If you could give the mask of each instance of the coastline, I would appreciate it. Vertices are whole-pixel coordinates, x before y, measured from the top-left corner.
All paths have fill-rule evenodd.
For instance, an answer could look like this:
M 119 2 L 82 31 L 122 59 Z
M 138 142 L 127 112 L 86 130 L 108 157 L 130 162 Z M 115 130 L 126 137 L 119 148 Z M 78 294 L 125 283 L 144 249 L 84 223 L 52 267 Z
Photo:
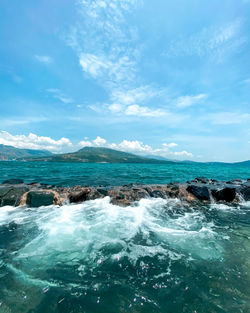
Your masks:
M 110 197 L 112 205 L 127 206 L 144 198 L 177 198 L 188 204 L 195 203 L 209 204 L 210 203 L 229 203 L 236 204 L 245 201 L 250 201 L 250 179 L 244 180 L 237 179 L 228 181 L 219 181 L 203 177 L 199 177 L 185 183 L 174 182 L 162 185 L 156 184 L 145 185 L 139 184 L 132 184 L 120 186 L 106 187 L 101 186 L 97 187 L 84 186 L 64 187 L 60 187 L 52 185 L 36 183 L 25 184 L 21 179 L 11 179 L 4 182 L 0 185 L 0 207 L 11 206 L 36 207 L 54 205 L 61 205 L 69 203 L 79 203 L 90 200 L 100 199 L 106 197 Z

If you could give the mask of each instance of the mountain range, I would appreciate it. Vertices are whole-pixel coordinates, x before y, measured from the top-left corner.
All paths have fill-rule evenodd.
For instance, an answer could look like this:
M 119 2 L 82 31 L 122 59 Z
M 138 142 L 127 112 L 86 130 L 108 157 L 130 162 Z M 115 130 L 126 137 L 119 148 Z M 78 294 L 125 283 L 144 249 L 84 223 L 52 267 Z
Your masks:
M 30 161 L 56 162 L 70 162 L 93 163 L 150 163 L 168 163 L 172 161 L 160 160 L 152 158 L 144 157 L 125 152 L 120 151 L 108 148 L 100 147 L 85 147 L 73 153 L 60 154 L 35 158 L 30 159 Z
M 136 163 L 155 164 L 178 163 L 199 163 L 201 162 L 189 161 L 182 161 L 172 160 L 159 156 L 139 156 L 134 154 L 103 147 L 85 147 L 75 152 L 71 153 L 57 154 L 53 154 L 46 150 L 42 150 L 22 149 L 0 144 L 0 161 L 16 160 L 21 161 L 46 162 L 71 162 L 78 163 L 76 162 L 85 163 Z M 230 163 L 231 164 L 247 166 L 250 166 L 250 160 L 242 162 Z M 223 164 L 223 162 L 208 162 L 205 164 Z
M 46 150 L 42 150 L 24 149 L 16 148 L 12 146 L 0 144 L 0 160 L 4 161 L 13 160 L 17 160 L 21 158 L 34 158 L 47 156 L 52 155 L 52 153 Z

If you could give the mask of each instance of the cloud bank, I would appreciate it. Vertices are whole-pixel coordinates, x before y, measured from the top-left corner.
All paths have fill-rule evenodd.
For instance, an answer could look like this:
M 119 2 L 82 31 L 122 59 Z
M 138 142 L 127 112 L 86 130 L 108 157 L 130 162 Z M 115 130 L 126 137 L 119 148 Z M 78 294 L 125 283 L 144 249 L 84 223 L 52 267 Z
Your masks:
M 174 150 L 178 147 L 178 144 L 173 142 L 167 143 L 163 143 L 159 148 L 155 148 L 142 142 L 138 140 L 132 140 L 132 141 L 125 139 L 118 143 L 111 143 L 102 137 L 98 136 L 93 140 L 88 140 L 85 138 L 84 140 L 77 143 L 73 144 L 70 139 L 62 137 L 61 139 L 57 140 L 53 139 L 49 137 L 39 136 L 35 134 L 30 133 L 29 135 L 13 135 L 3 130 L 0 134 L 0 144 L 13 146 L 17 148 L 29 149 L 42 150 L 46 150 L 50 151 L 54 153 L 59 153 L 71 151 L 75 151 L 81 148 L 86 147 L 105 147 L 132 153 L 140 155 L 156 156 L 160 156 L 168 158 L 174 158 L 179 159 L 192 158 L 193 154 L 185 150 L 179 151 Z

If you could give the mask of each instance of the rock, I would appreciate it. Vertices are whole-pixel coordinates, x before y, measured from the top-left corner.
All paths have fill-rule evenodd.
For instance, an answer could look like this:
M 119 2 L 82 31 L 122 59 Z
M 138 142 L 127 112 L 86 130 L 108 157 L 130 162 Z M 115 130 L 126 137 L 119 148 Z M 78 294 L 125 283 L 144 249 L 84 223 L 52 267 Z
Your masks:
M 130 188 L 123 186 L 121 188 L 117 187 L 108 191 L 108 194 L 111 198 L 111 203 L 114 204 L 118 205 L 125 206 L 129 205 L 135 201 L 139 201 L 143 198 L 148 198 L 149 196 L 148 192 L 143 188 L 141 186 Z
M 9 180 L 5 180 L 2 184 L 15 185 L 19 184 L 23 184 L 25 182 L 21 179 L 7 179 Z
M 53 205 L 54 203 L 54 198 L 55 196 L 53 192 L 49 191 L 37 190 L 32 191 L 28 192 L 26 201 L 26 205 L 29 207 L 36 207 Z
M 108 190 L 104 188 L 97 188 L 97 191 L 105 197 L 108 196 Z
M 20 203 L 22 196 L 30 189 L 26 186 L 9 186 L 7 187 L 0 187 L 0 206 L 4 206 L 8 205 L 13 206 L 18 206 Z
M 193 195 L 198 199 L 201 200 L 210 200 L 210 196 L 208 188 L 205 186 L 193 185 L 189 185 L 186 190 Z
M 212 195 L 215 199 L 217 201 L 222 201 L 231 202 L 235 199 L 236 195 L 236 188 L 233 188 L 227 187 L 220 190 L 212 190 Z
M 250 201 L 250 186 L 243 186 L 239 191 L 245 201 Z
M 205 177 L 198 177 L 196 178 L 192 181 L 192 182 L 205 184 L 209 182 L 209 179 Z
M 153 195 L 150 195 L 154 198 L 164 198 L 162 199 L 166 198 L 166 193 L 165 193 L 161 190 L 153 190 L 151 194 Z
M 227 183 L 226 184 L 234 185 L 238 185 L 242 184 L 242 180 L 238 179 L 234 179 L 230 181 L 225 182 Z
M 69 194 L 68 198 L 69 198 L 70 203 L 77 203 L 82 202 L 88 200 L 88 195 L 90 192 L 91 191 L 90 188 L 85 188 L 78 192 L 74 192 Z

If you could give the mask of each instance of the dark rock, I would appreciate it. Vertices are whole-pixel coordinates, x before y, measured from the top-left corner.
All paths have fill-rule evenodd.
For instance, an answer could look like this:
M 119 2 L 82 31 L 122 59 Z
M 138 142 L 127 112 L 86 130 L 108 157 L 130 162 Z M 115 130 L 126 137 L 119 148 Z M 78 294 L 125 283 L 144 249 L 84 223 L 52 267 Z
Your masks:
M 152 197 L 157 198 L 166 198 L 166 193 L 165 193 L 161 190 L 153 190 L 152 193 Z
M 196 178 L 191 182 L 202 183 L 204 184 L 209 182 L 209 179 L 205 177 L 198 177 Z
M 83 202 L 90 199 L 88 199 L 88 195 L 90 192 L 90 188 L 85 188 L 87 189 L 83 189 L 79 192 L 70 193 L 68 198 L 71 203 L 76 203 Z
M 27 186 L 9 186 L 7 187 L 0 187 L 0 206 L 4 206 L 8 205 L 13 206 L 18 206 L 20 202 L 22 197 L 29 189 Z
M 19 184 L 23 184 L 25 182 L 21 179 L 7 179 L 9 180 L 5 180 L 2 184 L 15 185 Z
M 33 207 L 48 206 L 53 204 L 54 202 L 54 198 L 55 196 L 53 192 L 40 190 L 33 190 L 35 191 L 31 191 L 27 194 L 27 198 L 26 203 L 28 207 Z
M 227 187 L 220 190 L 212 190 L 212 195 L 215 199 L 217 201 L 222 201 L 231 202 L 235 199 L 236 195 L 236 188 L 233 188 Z
M 97 188 L 97 191 L 101 194 L 106 197 L 107 195 L 108 197 L 108 190 L 104 188 Z
M 153 197 L 153 190 L 151 186 L 146 186 L 142 188 L 147 192 L 147 194 L 151 197 Z
M 250 201 L 250 186 L 243 186 L 243 187 L 239 189 L 239 191 L 245 201 Z
M 201 200 L 210 200 L 210 196 L 208 188 L 205 186 L 193 185 L 189 185 L 186 190 L 193 195 L 198 199 Z
M 225 184 L 236 185 L 240 185 L 242 182 L 242 180 L 238 179 L 234 179 L 230 181 L 225 182 L 227 183 Z

